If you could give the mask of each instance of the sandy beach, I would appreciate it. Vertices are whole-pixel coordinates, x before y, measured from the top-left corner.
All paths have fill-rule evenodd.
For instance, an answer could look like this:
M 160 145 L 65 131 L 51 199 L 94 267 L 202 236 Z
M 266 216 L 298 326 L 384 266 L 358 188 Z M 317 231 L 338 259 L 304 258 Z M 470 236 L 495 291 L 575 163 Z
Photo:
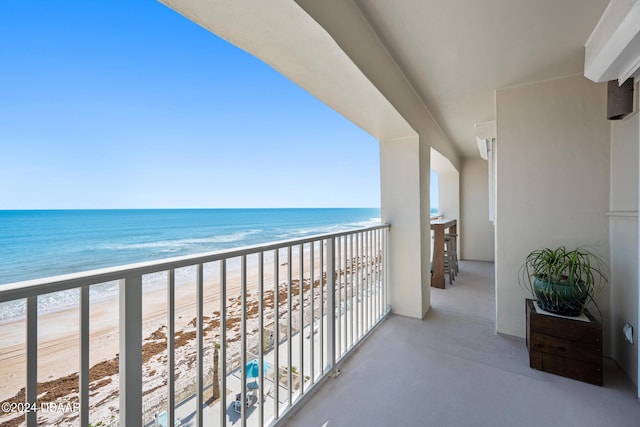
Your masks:
M 58 311 L 40 314 L 38 326 L 38 362 L 39 402 L 77 403 L 79 359 L 79 307 L 71 307 Z M 103 421 L 107 423 L 118 405 L 118 311 L 117 296 L 90 303 L 90 394 L 91 422 Z M 166 288 L 147 290 L 143 296 L 143 400 L 152 394 L 162 401 L 166 383 L 166 347 L 167 295 Z M 26 378 L 25 323 L 24 319 L 6 321 L 0 325 L 3 332 L 0 338 L 0 402 L 24 402 L 24 387 Z M 177 383 L 182 379 L 188 381 L 195 365 L 195 303 L 196 283 L 184 283 L 176 286 L 175 298 L 176 360 L 175 378 Z M 219 275 L 205 276 L 204 319 L 203 325 L 205 333 L 204 367 L 205 377 L 212 368 L 213 345 L 220 333 L 219 312 L 220 308 Z M 240 351 L 241 289 L 239 265 L 227 271 L 227 361 Z M 258 328 L 258 273 L 256 260 L 247 260 L 247 331 L 249 338 L 249 347 L 258 345 L 260 334 Z M 310 286 L 309 255 L 305 254 L 304 272 L 301 277 L 298 258 L 294 251 L 291 268 L 293 304 L 295 313 L 299 310 L 299 286 L 301 278 L 305 288 L 305 308 L 310 304 L 309 293 Z M 273 323 L 274 280 L 274 265 L 266 260 L 264 272 L 264 324 Z M 279 303 L 286 308 L 286 286 L 289 268 L 286 258 L 281 254 L 279 262 Z M 77 414 L 51 414 L 39 413 L 39 422 L 55 425 L 77 418 Z M 15 414 L 0 414 L 2 426 L 21 425 L 25 417 L 15 418 Z M 315 288 L 319 289 L 320 275 L 318 255 L 316 251 L 314 278 Z M 322 297 L 316 290 L 314 298 L 318 308 Z M 310 310 L 305 315 L 305 323 L 312 320 Z

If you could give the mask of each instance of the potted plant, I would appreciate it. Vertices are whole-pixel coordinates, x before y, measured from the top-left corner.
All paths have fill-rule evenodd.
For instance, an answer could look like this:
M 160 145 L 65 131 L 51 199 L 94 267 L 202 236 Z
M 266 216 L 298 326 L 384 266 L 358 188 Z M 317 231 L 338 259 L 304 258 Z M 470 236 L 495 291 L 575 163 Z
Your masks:
M 563 246 L 554 249 L 546 248 L 535 250 L 527 255 L 525 262 L 520 270 L 520 284 L 527 288 L 535 298 L 540 308 L 551 313 L 572 317 L 580 315 L 587 304 L 593 302 L 596 308 L 600 311 L 594 299 L 595 295 L 606 285 L 605 264 L 597 254 L 583 247 L 572 250 L 568 250 Z

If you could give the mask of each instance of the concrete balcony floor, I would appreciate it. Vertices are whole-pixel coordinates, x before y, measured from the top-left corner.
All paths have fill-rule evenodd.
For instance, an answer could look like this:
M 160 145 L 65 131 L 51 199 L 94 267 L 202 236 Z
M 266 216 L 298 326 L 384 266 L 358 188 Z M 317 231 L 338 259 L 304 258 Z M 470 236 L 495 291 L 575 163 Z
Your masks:
M 640 407 L 634 386 L 611 359 L 605 359 L 604 388 L 530 369 L 525 339 L 495 334 L 494 317 L 493 263 L 467 261 L 460 264 L 461 274 L 444 290 L 432 289 L 432 308 L 423 321 L 393 315 L 379 326 L 340 367 L 342 373 L 335 379 L 327 379 L 284 424 L 290 425 L 321 426 L 520 426 L 640 426 Z

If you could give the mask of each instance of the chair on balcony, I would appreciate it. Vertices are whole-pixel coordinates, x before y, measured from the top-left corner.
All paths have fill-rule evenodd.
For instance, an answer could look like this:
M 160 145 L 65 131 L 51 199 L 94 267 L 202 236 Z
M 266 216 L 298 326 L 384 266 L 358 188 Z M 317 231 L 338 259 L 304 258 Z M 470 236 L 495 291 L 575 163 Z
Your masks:
M 445 272 L 449 277 L 449 283 L 452 284 L 455 279 L 456 271 L 454 258 L 455 254 L 454 245 L 454 238 L 450 237 L 450 235 L 445 235 L 444 242 L 445 247 L 444 254 L 444 266 Z
M 444 238 L 444 268 L 445 272 L 449 277 L 449 283 L 452 284 L 456 274 L 459 270 L 458 265 L 458 260 L 456 246 L 456 240 L 457 234 L 453 234 L 447 233 Z M 431 262 L 431 274 L 433 277 L 433 262 Z
M 449 249 L 445 244 L 445 263 L 448 258 L 448 252 L 451 252 L 450 256 L 451 256 L 455 274 L 456 276 L 459 272 L 458 258 L 457 251 L 457 240 L 458 234 L 450 233 L 445 233 L 445 242 L 448 237 L 450 241 Z

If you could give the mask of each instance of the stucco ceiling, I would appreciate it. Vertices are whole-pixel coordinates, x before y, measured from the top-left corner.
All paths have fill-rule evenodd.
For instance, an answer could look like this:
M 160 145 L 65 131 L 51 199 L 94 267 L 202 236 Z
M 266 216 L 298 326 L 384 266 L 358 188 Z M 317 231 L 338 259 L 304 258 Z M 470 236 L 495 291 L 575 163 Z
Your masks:
M 568 75 L 583 73 L 584 45 L 607 5 L 607 0 L 401 0 L 356 0 L 355 2 L 399 66 L 418 95 L 428 107 L 450 140 L 463 156 L 478 156 L 474 123 L 495 120 L 495 89 Z
M 357 50 L 372 47 L 364 38 L 373 31 L 401 72 L 402 82 L 407 82 L 429 111 L 457 153 L 449 151 L 449 156 L 457 163 L 461 156 L 478 156 L 474 123 L 495 120 L 495 89 L 575 74 L 582 74 L 584 67 L 584 45 L 606 7 L 609 0 L 337 0 L 318 2 L 310 0 L 160 0 L 197 23 L 265 61 L 378 139 L 400 138 L 414 132 L 388 99 L 370 79 L 375 78 L 369 68 L 379 64 Z

